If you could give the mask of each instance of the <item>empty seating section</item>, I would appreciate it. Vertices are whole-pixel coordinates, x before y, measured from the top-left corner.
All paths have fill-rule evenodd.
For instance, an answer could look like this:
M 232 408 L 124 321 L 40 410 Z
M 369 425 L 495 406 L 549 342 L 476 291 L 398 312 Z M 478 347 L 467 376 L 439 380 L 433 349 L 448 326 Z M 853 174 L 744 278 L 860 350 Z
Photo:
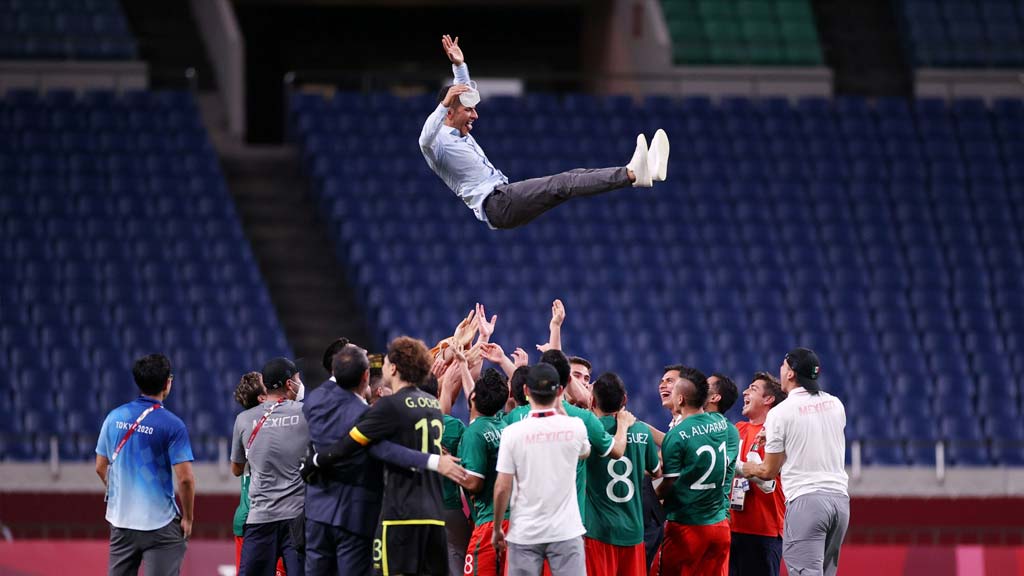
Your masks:
M 663 11 L 672 41 L 674 63 L 679 64 L 703 64 L 726 65 L 745 64 L 798 66 L 821 65 L 822 57 L 815 23 L 809 0 L 662 0 Z
M 333 228 L 338 255 L 357 285 L 380 344 L 400 332 L 439 340 L 477 300 L 500 317 L 495 342 L 529 349 L 546 339 L 549 303 L 557 296 L 566 302 L 565 348 L 593 360 L 596 371 L 615 370 L 626 379 L 633 411 L 651 423 L 666 421 L 655 390 L 663 365 L 677 360 L 731 375 L 744 387 L 755 370 L 778 371 L 784 352 L 796 345 L 811 346 L 823 357 L 824 385 L 848 403 L 850 439 L 863 440 L 867 464 L 933 464 L 935 440 L 947 441 L 952 464 L 1024 464 L 1019 422 L 1024 330 L 1024 107 L 1019 100 L 998 101 L 990 108 L 980 101 L 823 99 L 781 100 L 651 98 L 638 107 L 627 99 L 531 94 L 521 99 L 497 98 L 482 102 L 473 132 L 493 162 L 515 181 L 575 167 L 622 165 L 629 157 L 636 132 L 664 127 L 673 141 L 669 180 L 651 190 L 630 189 L 563 205 L 522 229 L 491 232 L 426 168 L 416 141 L 432 99 L 338 93 L 333 99 L 299 93 L 290 101 L 291 132 L 300 144 L 323 212 Z
M 1024 64 L 1024 4 L 1010 0 L 902 0 L 896 3 L 902 11 L 900 15 L 904 28 L 904 35 L 911 62 L 916 67 L 1019 67 Z
M 130 372 L 132 359 L 151 352 L 167 353 L 176 378 L 167 405 L 188 423 L 198 459 L 217 457 L 217 437 L 228 437 L 235 411 L 230 394 L 241 373 L 288 349 L 192 98 L 188 93 L 167 92 L 85 93 L 55 91 L 44 94 L 17 91 L 0 98 L 0 369 L 5 375 L 0 405 L 7 416 L 0 427 L 0 459 L 47 458 L 49 437 L 58 435 L 62 457 L 92 459 L 96 434 L 107 410 L 138 395 Z
M 136 58 L 136 43 L 130 32 L 120 4 L 117 0 L 0 0 L 0 59 L 56 59 L 123 60 Z

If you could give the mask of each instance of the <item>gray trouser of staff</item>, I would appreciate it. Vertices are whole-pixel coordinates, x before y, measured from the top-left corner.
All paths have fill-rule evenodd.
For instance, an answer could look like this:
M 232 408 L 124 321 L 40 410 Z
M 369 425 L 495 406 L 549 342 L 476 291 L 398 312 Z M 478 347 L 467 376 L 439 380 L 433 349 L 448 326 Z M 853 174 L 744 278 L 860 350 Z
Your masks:
M 850 519 L 849 496 L 844 494 L 829 492 L 815 492 L 799 496 L 787 504 L 783 537 L 783 558 L 790 574 L 802 576 L 834 576 L 837 572 L 841 546 L 845 538 Z
M 522 545 L 508 542 L 507 557 L 507 576 L 537 576 L 542 573 L 544 560 L 548 560 L 552 576 L 585 576 L 586 572 L 585 555 L 582 536 L 558 542 L 535 544 L 526 544 Z

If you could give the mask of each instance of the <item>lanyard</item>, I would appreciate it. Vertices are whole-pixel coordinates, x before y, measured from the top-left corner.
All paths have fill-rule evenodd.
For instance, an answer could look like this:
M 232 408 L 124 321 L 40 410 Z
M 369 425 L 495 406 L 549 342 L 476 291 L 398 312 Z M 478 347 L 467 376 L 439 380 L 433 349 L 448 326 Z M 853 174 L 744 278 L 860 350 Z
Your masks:
M 153 411 L 162 407 L 157 402 L 142 412 L 135 422 L 131 426 L 127 431 L 114 450 L 111 456 L 111 463 L 113 463 L 117 458 L 120 452 L 128 440 L 134 433 L 142 421 Z
M 261 429 L 267 419 L 277 407 L 281 405 L 286 399 L 281 397 L 277 402 L 272 405 L 264 414 L 254 427 L 246 446 L 246 452 L 248 453 L 252 445 L 257 434 Z

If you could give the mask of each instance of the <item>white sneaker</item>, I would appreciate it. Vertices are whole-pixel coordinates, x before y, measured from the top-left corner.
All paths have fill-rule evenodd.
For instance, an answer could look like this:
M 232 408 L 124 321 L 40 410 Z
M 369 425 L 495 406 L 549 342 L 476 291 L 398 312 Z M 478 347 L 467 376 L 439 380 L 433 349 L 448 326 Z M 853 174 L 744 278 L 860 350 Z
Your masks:
M 658 129 L 652 139 L 648 155 L 649 171 L 653 182 L 662 182 L 666 180 L 667 173 L 667 169 L 670 147 L 666 132 L 662 129 Z
M 637 136 L 637 143 L 635 151 L 631 160 L 626 167 L 634 173 L 635 179 L 633 187 L 651 187 L 653 186 L 649 164 L 648 155 L 648 148 L 646 138 L 642 133 Z

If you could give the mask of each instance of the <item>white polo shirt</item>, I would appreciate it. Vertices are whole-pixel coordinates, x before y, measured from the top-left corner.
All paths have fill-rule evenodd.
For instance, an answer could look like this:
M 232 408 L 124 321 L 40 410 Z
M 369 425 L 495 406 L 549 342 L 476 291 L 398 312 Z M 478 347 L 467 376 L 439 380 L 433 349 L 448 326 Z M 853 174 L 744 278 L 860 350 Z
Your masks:
M 531 411 L 529 417 L 505 427 L 502 433 L 496 471 L 514 475 L 514 487 L 511 505 L 510 529 L 507 535 L 507 541 L 522 545 L 559 542 L 583 535 L 586 531 L 582 523 L 576 491 L 576 475 L 578 459 L 591 451 L 586 429 L 581 419 L 558 414 L 553 409 L 546 411 Z
M 839 399 L 824 392 L 812 396 L 804 387 L 797 387 L 790 392 L 786 400 L 768 412 L 765 423 L 765 453 L 785 453 L 785 461 L 781 469 L 781 475 L 785 480 L 785 491 L 787 503 L 802 495 L 814 492 L 830 492 L 848 495 L 848 478 L 845 468 L 845 441 L 844 430 L 846 423 L 845 408 Z

